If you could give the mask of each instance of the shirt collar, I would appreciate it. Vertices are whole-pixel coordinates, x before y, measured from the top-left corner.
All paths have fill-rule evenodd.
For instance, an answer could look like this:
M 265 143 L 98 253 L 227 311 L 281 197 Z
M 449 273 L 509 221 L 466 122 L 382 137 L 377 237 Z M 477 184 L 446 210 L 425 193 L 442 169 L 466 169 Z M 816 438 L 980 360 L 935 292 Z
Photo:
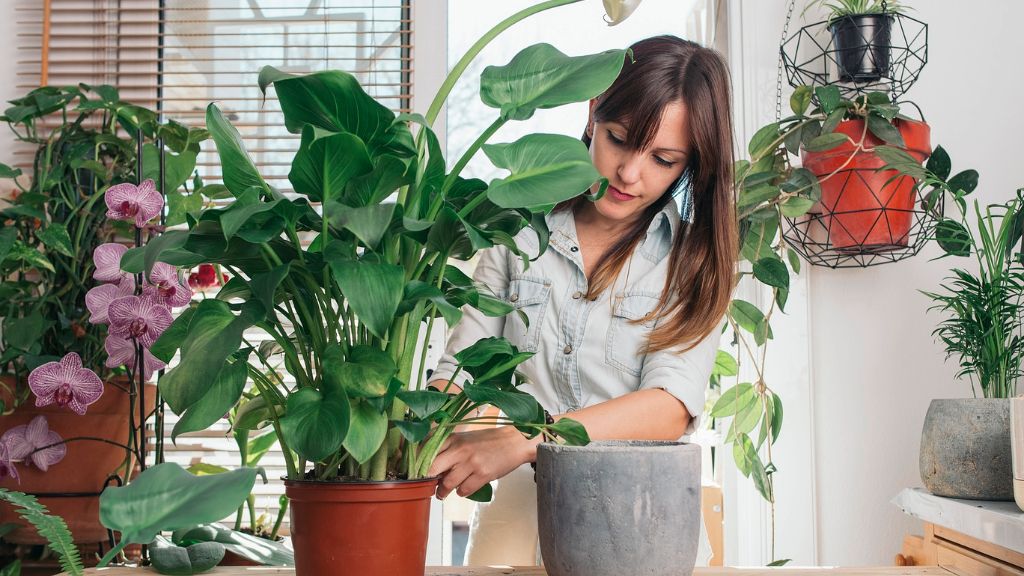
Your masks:
M 653 218 L 645 236 L 638 248 L 641 254 L 653 262 L 658 262 L 667 255 L 671 247 L 673 239 L 680 225 L 679 207 L 676 201 L 673 197 Z M 572 210 L 559 210 L 548 214 L 547 219 L 551 244 L 567 255 L 578 241 L 576 234 L 575 223 Z

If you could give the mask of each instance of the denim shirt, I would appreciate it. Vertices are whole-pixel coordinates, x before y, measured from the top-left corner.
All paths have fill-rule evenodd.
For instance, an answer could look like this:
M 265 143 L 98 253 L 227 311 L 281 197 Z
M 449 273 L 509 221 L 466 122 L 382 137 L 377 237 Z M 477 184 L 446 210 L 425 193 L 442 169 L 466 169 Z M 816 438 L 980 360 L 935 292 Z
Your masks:
M 449 379 L 457 369 L 453 354 L 484 337 L 502 335 L 522 350 L 536 353 L 519 368 L 528 381 L 519 388 L 533 395 L 551 414 L 567 413 L 643 389 L 663 389 L 682 401 L 693 418 L 685 434 L 691 434 L 699 425 L 705 402 L 705 393 L 718 348 L 720 331 L 714 330 L 687 352 L 665 351 L 644 354 L 640 351 L 658 322 L 658 317 L 638 325 L 630 321 L 643 318 L 657 306 L 667 273 L 672 240 L 679 227 L 678 207 L 673 200 L 652 221 L 645 237 L 613 283 L 594 302 L 584 298 L 588 284 L 578 246 L 574 217 L 571 211 L 559 211 L 546 216 L 551 235 L 549 249 L 525 269 L 520 258 L 501 245 L 482 251 L 473 278 L 518 309 L 499 319 L 488 317 L 467 306 L 460 322 L 453 328 L 443 355 L 431 379 Z M 534 258 L 540 247 L 534 231 L 525 228 L 516 238 L 516 245 Z

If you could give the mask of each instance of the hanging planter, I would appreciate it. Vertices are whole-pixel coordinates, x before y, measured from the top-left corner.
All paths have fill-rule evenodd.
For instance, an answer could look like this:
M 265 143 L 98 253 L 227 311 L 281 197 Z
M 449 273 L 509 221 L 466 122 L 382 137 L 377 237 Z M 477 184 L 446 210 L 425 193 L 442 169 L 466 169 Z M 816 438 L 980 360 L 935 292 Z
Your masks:
M 828 27 L 831 33 L 840 82 L 866 83 L 876 81 L 889 75 L 890 68 L 891 28 L 894 18 L 891 14 L 857 14 L 847 15 L 831 22 Z
M 814 210 L 827 232 L 827 242 L 833 250 L 840 252 L 871 253 L 887 252 L 908 246 L 914 219 L 917 191 L 916 182 L 912 177 L 892 169 L 879 170 L 888 164 L 873 149 L 886 143 L 866 130 L 864 119 L 851 119 L 840 122 L 833 132 L 848 135 L 849 140 L 830 150 L 819 152 L 802 150 L 803 166 L 819 177 L 821 188 L 821 202 Z M 897 119 L 893 123 L 903 138 L 908 153 L 921 163 L 931 154 L 930 129 L 926 123 L 907 119 Z M 859 149 L 856 144 L 863 136 L 863 142 Z

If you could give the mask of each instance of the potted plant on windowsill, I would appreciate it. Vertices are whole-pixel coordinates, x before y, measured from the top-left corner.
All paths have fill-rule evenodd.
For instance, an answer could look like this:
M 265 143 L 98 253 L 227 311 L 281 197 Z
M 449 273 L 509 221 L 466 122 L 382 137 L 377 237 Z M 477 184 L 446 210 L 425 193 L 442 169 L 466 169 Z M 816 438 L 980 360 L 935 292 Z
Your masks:
M 813 0 L 806 5 L 805 12 L 815 6 L 824 6 L 828 11 L 828 26 L 832 39 L 839 81 L 858 83 L 874 82 L 889 75 L 892 14 L 901 13 L 904 9 L 898 0 Z
M 14 191 L 0 205 L 0 396 L 3 406 L 0 433 L 31 432 L 35 454 L 7 453 L 21 467 L 22 486 L 8 474 L 0 483 L 1 487 L 29 489 L 67 520 L 78 543 L 106 541 L 107 532 L 98 522 L 98 496 L 110 474 L 126 478 L 134 464 L 123 447 L 133 444 L 130 429 L 141 420 L 137 398 L 125 373 L 134 370 L 135 347 L 128 337 L 108 333 L 106 312 L 113 296 L 129 296 L 137 283 L 117 269 L 119 256 L 126 248 L 117 239 L 148 234 L 164 200 L 154 189 L 146 194 L 150 206 L 140 211 L 134 184 L 140 164 L 137 141 L 123 134 L 142 131 L 148 138 L 163 137 L 173 148 L 165 159 L 172 175 L 165 183 L 177 189 L 192 170 L 202 133 L 174 123 L 158 124 L 155 113 L 121 101 L 112 86 L 42 87 L 14 101 L 3 117 L 19 140 L 36 146 L 31 180 L 23 183 L 20 170 L 0 164 L 0 176 L 13 179 Z M 165 301 L 176 273 L 164 268 L 142 286 Z M 33 386 L 30 376 L 42 366 L 50 381 L 58 371 L 63 377 L 61 389 Z M 33 531 L 20 529 L 5 535 L 7 541 L 38 544 L 43 539 Z M 147 175 L 158 171 L 155 146 L 143 146 Z M 37 441 L 58 437 L 65 443 L 47 451 Z M 59 451 L 67 455 L 59 470 L 47 470 Z M 187 287 L 182 287 L 175 302 L 179 306 L 188 301 Z M 147 376 L 160 367 L 150 355 L 145 370 Z M 78 493 L 79 497 L 48 498 L 56 493 Z M 67 374 L 92 374 L 88 383 Z M 46 122 L 57 116 L 62 120 L 52 129 Z M 156 391 L 151 389 L 146 402 L 152 407 Z M 74 467 L 74 475 L 61 472 Z
M 215 299 L 208 299 L 179 317 L 152 349 L 157 358 L 168 359 L 180 349 L 181 361 L 159 383 L 169 406 L 182 417 L 171 436 L 208 427 L 238 403 L 236 428 L 272 426 L 285 456 L 297 574 L 421 575 L 423 570 L 429 502 L 437 480 L 425 477 L 440 447 L 459 422 L 472 421 L 477 406 L 494 404 L 525 434 L 547 433 L 570 442 L 586 442 L 586 431 L 568 418 L 548 425 L 537 401 L 517 389 L 516 366 L 530 357 L 499 338 L 486 338 L 458 354 L 460 394 L 426 388 L 421 371 L 426 351 L 415 353 L 421 334 L 428 338 L 438 316 L 453 325 L 467 304 L 489 315 L 504 315 L 513 309 L 446 262 L 449 258 L 467 259 L 481 249 L 502 244 L 529 262 L 513 238 L 528 226 L 547 244 L 544 210 L 583 192 L 600 179 L 582 142 L 567 136 L 533 134 L 509 144 L 485 144 L 505 122 L 529 119 L 537 109 L 590 100 L 611 85 L 624 62 L 624 50 L 570 59 L 547 44 L 528 47 L 505 66 L 486 68 L 480 81 L 483 101 L 500 111 L 495 120 L 448 171 L 431 124 L 461 71 L 490 39 L 524 17 L 572 0 L 547 1 L 514 15 L 486 34 L 453 69 L 425 116 L 394 114 L 363 92 L 355 78 L 341 71 L 292 76 L 267 67 L 260 74 L 260 88 L 274 87 L 289 130 L 303 136 L 288 176 L 298 196 L 287 197 L 267 185 L 242 147 L 239 135 L 214 104 L 207 109 L 207 125 L 220 155 L 225 185 L 236 198 L 230 207 L 207 209 L 190 221 L 190 231 L 169 231 L 145 249 L 128 254 L 122 267 L 135 272 L 159 260 L 182 265 L 209 263 L 221 266 L 231 277 Z M 512 173 L 489 183 L 459 176 L 466 164 L 481 148 L 495 165 Z M 274 342 L 258 346 L 244 336 L 250 326 L 266 330 Z M 255 394 L 243 393 L 247 377 L 253 380 Z M 277 364 L 296 382 L 286 384 Z M 488 498 L 487 486 L 476 497 Z

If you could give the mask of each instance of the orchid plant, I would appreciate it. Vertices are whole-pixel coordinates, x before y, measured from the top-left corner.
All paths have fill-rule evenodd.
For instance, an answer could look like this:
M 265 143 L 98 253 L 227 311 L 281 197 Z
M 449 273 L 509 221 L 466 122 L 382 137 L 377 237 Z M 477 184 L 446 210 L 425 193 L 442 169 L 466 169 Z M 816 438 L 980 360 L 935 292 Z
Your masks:
M 179 316 L 153 346 L 152 353 L 165 362 L 180 350 L 180 361 L 158 384 L 169 407 L 181 416 L 171 436 L 208 427 L 234 409 L 234 431 L 271 427 L 280 443 L 289 479 L 422 479 L 444 441 L 460 422 L 475 420 L 478 406 L 493 404 L 526 435 L 545 434 L 578 444 L 588 441 L 583 426 L 567 418 L 548 425 L 537 401 L 520 390 L 516 367 L 531 356 L 500 338 L 486 338 L 458 354 L 460 394 L 428 387 L 423 377 L 425 346 L 417 354 L 417 342 L 429 336 L 438 317 L 453 325 L 467 305 L 495 317 L 515 309 L 448 263 L 449 259 L 467 260 L 484 248 L 502 244 L 530 264 L 515 242 L 515 235 L 531 227 L 545 249 L 548 235 L 543 216 L 557 203 L 575 197 L 601 180 L 582 141 L 564 135 L 533 134 L 511 143 L 486 143 L 505 122 L 528 120 L 536 110 L 589 100 L 603 92 L 617 76 L 627 54 L 622 50 L 569 58 L 549 45 L 529 46 L 506 65 L 486 68 L 481 79 L 481 99 L 498 112 L 493 123 L 449 169 L 431 126 L 453 85 L 474 56 L 501 31 L 533 14 L 578 0 L 550 0 L 519 12 L 489 31 L 455 66 L 425 114 L 396 115 L 366 94 L 353 76 L 336 70 L 297 77 L 265 66 L 258 81 L 265 95 L 273 85 L 289 130 L 302 136 L 289 176 L 297 196 L 285 196 L 265 181 L 242 145 L 242 139 L 215 104 L 207 109 L 207 126 L 220 154 L 225 186 L 236 199 L 229 206 L 208 208 L 191 221 L 189 231 L 168 231 L 159 242 L 125 254 L 120 266 L 129 272 L 151 271 L 159 261 L 190 267 L 204 262 L 222 267 L 231 276 L 215 299 L 206 299 Z M 488 182 L 462 177 L 462 168 L 480 151 L 510 175 Z M 617 8 L 608 22 L 621 21 L 638 2 L 605 2 Z M 252 343 L 244 333 L 254 326 L 268 333 L 274 342 Z M 487 486 L 475 497 L 487 499 Z

